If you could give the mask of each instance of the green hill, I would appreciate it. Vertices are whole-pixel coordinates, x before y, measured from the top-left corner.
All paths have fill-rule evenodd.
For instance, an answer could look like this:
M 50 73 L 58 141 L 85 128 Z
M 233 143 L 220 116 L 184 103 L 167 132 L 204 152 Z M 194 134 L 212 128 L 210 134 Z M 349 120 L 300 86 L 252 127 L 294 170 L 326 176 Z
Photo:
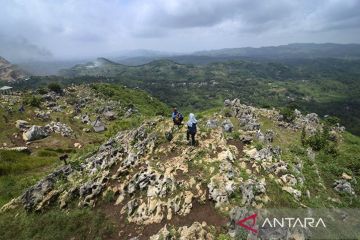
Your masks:
M 247 103 L 265 107 L 282 107 L 292 104 L 304 111 L 315 111 L 322 115 L 333 115 L 338 116 L 349 130 L 356 134 L 360 134 L 359 124 L 360 108 L 359 98 L 360 94 L 360 86 L 358 82 L 360 77 L 360 60 L 330 59 L 293 59 L 274 62 L 235 61 L 231 62 L 212 63 L 204 65 L 181 64 L 168 60 L 159 60 L 139 66 L 127 66 L 109 62 L 103 65 L 88 68 L 89 64 L 76 66 L 68 70 L 61 71 L 63 75 L 69 77 L 63 81 L 92 81 L 91 77 L 101 81 L 108 81 L 114 83 L 119 83 L 134 88 L 138 87 L 149 92 L 169 105 L 177 105 L 186 111 L 203 110 L 213 107 L 220 106 L 224 99 L 237 97 Z

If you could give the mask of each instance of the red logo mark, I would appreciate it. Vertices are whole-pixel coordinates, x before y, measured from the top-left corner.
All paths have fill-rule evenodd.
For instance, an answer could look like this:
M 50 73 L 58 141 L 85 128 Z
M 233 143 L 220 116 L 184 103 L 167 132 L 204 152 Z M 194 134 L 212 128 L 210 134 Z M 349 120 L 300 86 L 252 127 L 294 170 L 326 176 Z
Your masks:
M 254 233 L 255 235 L 257 232 L 257 230 L 253 228 L 255 226 L 256 222 L 257 213 L 256 215 L 256 213 L 252 215 L 243 219 L 238 221 L 236 224 Z M 253 220 L 252 221 L 250 225 L 243 224 L 249 220 Z

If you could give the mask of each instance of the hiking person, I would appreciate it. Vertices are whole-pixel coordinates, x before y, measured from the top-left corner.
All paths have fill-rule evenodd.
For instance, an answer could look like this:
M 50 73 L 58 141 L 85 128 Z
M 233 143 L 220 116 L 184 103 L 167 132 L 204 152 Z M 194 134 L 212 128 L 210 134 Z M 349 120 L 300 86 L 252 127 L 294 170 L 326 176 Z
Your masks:
M 194 114 L 192 113 L 190 113 L 189 116 L 189 121 L 187 123 L 188 128 L 187 133 L 187 140 L 189 141 L 191 135 L 191 145 L 194 146 L 195 146 L 195 137 L 197 130 L 197 121 Z
M 172 117 L 174 124 L 175 125 L 179 126 L 182 125 L 183 117 L 183 115 L 178 111 L 176 107 L 174 107 L 173 110 Z

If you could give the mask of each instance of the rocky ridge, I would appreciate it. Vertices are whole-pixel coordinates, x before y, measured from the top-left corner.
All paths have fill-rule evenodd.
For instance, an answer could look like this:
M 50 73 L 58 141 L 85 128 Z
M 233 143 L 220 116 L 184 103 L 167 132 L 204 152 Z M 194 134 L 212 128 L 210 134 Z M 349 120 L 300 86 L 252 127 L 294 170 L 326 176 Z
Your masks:
M 15 66 L 13 65 L 5 59 L 1 57 L 0 58 L 0 80 L 4 81 L 13 82 L 17 81 L 18 80 L 23 79 L 26 77 L 26 73 Z
M 166 224 L 175 217 L 186 218 L 194 209 L 193 205 L 209 203 L 222 213 L 230 216 L 237 207 L 263 208 L 272 202 L 276 196 L 272 196 L 269 191 L 269 181 L 273 182 L 282 190 L 282 194 L 289 194 L 293 201 L 300 206 L 306 207 L 301 201 L 308 195 L 304 180 L 304 161 L 297 159 L 291 163 L 283 159 L 282 148 L 275 144 L 278 136 L 272 129 L 262 130 L 260 122 L 262 118 L 270 119 L 279 127 L 295 132 L 304 129 L 310 135 L 323 128 L 317 115 L 313 114 L 302 115 L 298 110 L 294 123 L 285 122 L 277 110 L 261 109 L 241 104 L 239 100 L 226 100 L 224 110 L 200 121 L 199 126 L 198 143 L 196 147 L 189 146 L 185 137 L 186 127 L 173 127 L 170 121 L 161 117 L 147 121 L 135 129 L 122 131 L 101 145 L 95 153 L 82 159 L 73 159 L 70 164 L 62 167 L 47 176 L 32 187 L 26 190 L 24 194 L 4 206 L 1 211 L 22 206 L 28 211 L 45 211 L 48 207 L 57 206 L 63 209 L 68 208 L 74 203 L 79 207 L 96 207 L 101 206 L 102 199 L 109 195 L 113 196 L 113 205 L 129 223 L 146 227 L 155 224 L 162 224 L 161 228 L 151 236 L 143 236 L 139 233 L 139 239 L 204 239 L 214 239 L 214 227 L 204 222 L 193 221 L 187 226 L 170 226 Z M 356 195 L 351 186 L 349 175 L 341 180 L 334 180 L 335 191 Z M 230 235 L 236 237 L 238 233 L 228 228 Z M 338 136 L 343 128 L 332 129 Z M 307 155 L 315 154 L 310 148 Z M 109 112 L 105 108 L 102 112 Z M 241 137 L 236 137 L 235 132 Z

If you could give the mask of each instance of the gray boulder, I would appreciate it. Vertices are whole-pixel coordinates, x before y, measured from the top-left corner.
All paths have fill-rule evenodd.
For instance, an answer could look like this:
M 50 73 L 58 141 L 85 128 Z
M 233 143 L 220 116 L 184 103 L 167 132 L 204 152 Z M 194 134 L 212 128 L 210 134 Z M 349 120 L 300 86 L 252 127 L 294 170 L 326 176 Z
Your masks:
M 215 119 L 209 119 L 206 124 L 206 127 L 209 128 L 216 128 L 218 124 L 218 121 Z
M 232 122 L 228 119 L 227 119 L 223 121 L 222 125 L 225 132 L 232 132 L 234 126 L 233 126 Z
M 30 129 L 23 133 L 23 139 L 26 141 L 32 141 L 42 139 L 47 137 L 48 135 L 48 134 L 43 127 L 39 126 L 33 125 Z
M 104 117 L 108 120 L 115 120 L 116 118 L 116 113 L 112 111 L 107 111 L 103 113 Z
M 231 100 L 227 99 L 224 101 L 224 106 L 226 107 L 230 107 L 231 105 Z
M 355 193 L 351 185 L 348 181 L 344 179 L 339 179 L 341 180 L 336 180 L 333 185 L 334 185 L 334 189 L 338 192 L 346 193 L 351 195 L 355 195 Z

